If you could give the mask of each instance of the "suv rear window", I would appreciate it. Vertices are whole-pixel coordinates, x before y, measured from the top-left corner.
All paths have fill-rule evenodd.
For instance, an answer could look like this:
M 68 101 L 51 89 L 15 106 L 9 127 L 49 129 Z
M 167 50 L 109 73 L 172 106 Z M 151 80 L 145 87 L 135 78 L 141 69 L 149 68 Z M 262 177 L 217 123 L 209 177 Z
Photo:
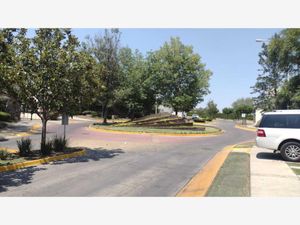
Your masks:
M 260 124 L 259 127 L 270 128 L 300 128 L 300 113 L 299 115 L 295 115 L 291 114 L 287 115 L 279 114 L 281 115 L 264 115 Z

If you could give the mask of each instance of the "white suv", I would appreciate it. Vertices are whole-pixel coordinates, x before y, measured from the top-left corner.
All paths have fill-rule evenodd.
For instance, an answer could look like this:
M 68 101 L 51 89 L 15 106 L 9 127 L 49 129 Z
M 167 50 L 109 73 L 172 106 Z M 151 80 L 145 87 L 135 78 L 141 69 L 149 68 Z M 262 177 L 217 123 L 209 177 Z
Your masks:
M 279 110 L 272 112 L 264 113 L 257 130 L 257 135 L 256 142 L 257 146 L 269 149 L 276 151 L 280 151 L 282 157 L 286 160 L 296 162 L 300 161 L 300 110 Z

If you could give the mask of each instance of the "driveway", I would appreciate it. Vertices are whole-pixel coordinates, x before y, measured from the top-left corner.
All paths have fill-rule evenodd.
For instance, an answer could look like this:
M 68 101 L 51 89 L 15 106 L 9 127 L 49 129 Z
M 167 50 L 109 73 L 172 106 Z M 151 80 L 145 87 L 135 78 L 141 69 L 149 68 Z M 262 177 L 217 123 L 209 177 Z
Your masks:
M 89 122 L 83 121 L 70 124 L 67 133 L 72 145 L 89 147 L 87 156 L 55 162 L 50 164 L 28 168 L 11 172 L 1 173 L 0 180 L 0 196 L 174 196 L 216 153 L 228 145 L 246 141 L 254 140 L 254 132 L 236 129 L 233 122 L 219 120 L 216 125 L 226 131 L 223 135 L 211 137 L 180 137 L 162 136 L 147 134 L 140 135 L 104 133 L 87 129 Z M 62 126 L 53 124 L 49 128 L 49 136 L 62 132 Z M 15 139 L 0 143 L 12 149 L 15 145 Z M 37 147 L 40 136 L 35 134 L 32 138 Z

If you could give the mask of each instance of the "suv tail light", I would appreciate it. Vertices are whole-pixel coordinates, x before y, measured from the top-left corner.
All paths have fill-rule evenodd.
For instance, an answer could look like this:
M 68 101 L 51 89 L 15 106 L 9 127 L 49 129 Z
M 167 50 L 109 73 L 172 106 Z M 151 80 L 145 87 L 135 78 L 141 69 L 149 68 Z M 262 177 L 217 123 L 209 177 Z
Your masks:
M 258 129 L 257 132 L 257 136 L 260 137 L 266 137 L 265 131 L 262 129 Z

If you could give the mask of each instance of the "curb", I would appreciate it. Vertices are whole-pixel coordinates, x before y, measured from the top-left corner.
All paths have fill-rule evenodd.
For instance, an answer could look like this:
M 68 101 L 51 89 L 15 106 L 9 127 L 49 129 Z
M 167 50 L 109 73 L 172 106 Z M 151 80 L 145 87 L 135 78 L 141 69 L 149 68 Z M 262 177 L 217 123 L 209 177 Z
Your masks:
M 85 150 L 81 150 L 73 153 L 65 154 L 56 156 L 48 157 L 41 159 L 33 160 L 15 164 L 6 166 L 0 166 L 0 172 L 4 172 L 9 171 L 20 169 L 27 167 L 35 166 L 37 165 L 46 164 L 52 161 L 61 160 L 74 157 L 82 156 L 86 154 L 86 152 Z
M 225 161 L 227 157 L 232 150 L 234 146 L 235 145 L 229 145 L 231 146 L 227 146 L 222 150 L 215 155 L 200 171 L 176 194 L 176 197 L 204 197 L 212 183 L 218 172 L 221 167 Z
M 187 134 L 169 133 L 160 133 L 142 132 L 137 132 L 135 131 L 131 132 L 125 131 L 111 130 L 100 128 L 96 128 L 91 126 L 91 125 L 87 128 L 90 130 L 98 132 L 114 133 L 123 134 L 147 134 L 161 136 L 192 136 L 190 137 L 197 136 L 201 136 L 205 137 L 216 136 L 223 134 L 225 132 L 222 130 L 218 131 L 218 132 L 203 134 Z
M 208 162 L 195 176 L 191 178 L 191 179 L 176 195 L 176 197 L 204 197 L 208 191 L 215 178 L 219 171 L 221 167 L 224 163 L 228 156 L 231 152 L 238 152 L 247 153 L 251 154 L 249 148 L 235 148 L 235 146 L 246 142 L 241 142 L 243 143 L 239 143 L 232 145 L 226 146 L 211 159 Z
M 235 128 L 248 131 L 256 132 L 257 129 L 255 128 L 246 127 L 239 125 L 235 125 Z

